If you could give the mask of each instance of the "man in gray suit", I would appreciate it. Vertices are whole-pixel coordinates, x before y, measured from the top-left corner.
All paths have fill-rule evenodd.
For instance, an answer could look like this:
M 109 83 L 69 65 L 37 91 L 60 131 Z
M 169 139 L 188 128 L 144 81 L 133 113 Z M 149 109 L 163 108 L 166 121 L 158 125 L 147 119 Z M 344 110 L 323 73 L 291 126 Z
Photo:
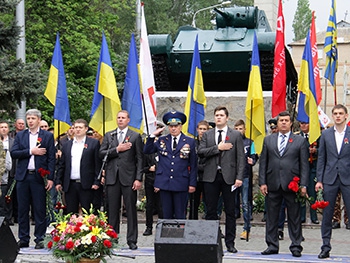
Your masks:
M 260 254 L 267 255 L 279 253 L 278 225 L 280 208 L 284 198 L 287 207 L 289 236 L 292 242 L 289 248 L 294 257 L 300 257 L 302 249 L 301 243 L 302 241 L 302 235 L 300 211 L 300 203 L 295 201 L 296 197 L 296 193 L 288 189 L 289 183 L 296 177 L 300 178 L 301 195 L 305 196 L 308 183 L 309 173 L 308 154 L 308 143 L 304 138 L 291 132 L 292 121 L 289 112 L 281 112 L 277 118 L 278 133 L 274 133 L 265 137 L 262 151 L 260 159 L 259 176 L 259 182 L 261 193 L 266 196 L 267 208 L 265 241 L 269 247 Z
M 223 197 L 226 217 L 225 238 L 225 242 L 228 252 L 237 253 L 235 246 L 236 227 L 235 208 L 235 194 L 234 189 L 242 185 L 243 177 L 246 161 L 245 157 L 243 140 L 240 132 L 233 130 L 227 126 L 228 118 L 228 110 L 222 106 L 217 106 L 214 111 L 214 115 L 216 127 L 204 133 L 199 145 L 198 152 L 199 156 L 207 158 L 204 167 L 204 172 L 203 176 L 204 188 L 207 210 L 206 220 L 218 220 L 217 209 L 218 200 L 221 192 Z
M 100 148 L 100 158 L 104 158 L 108 152 L 107 164 L 105 168 L 105 176 L 101 182 L 106 184 L 109 222 L 118 234 L 120 231 L 120 219 L 121 197 L 122 195 L 126 209 L 127 221 L 127 243 L 130 249 L 134 250 L 137 249 L 138 227 L 136 206 L 137 196 L 137 192 L 141 187 L 143 168 L 143 145 L 141 137 L 139 134 L 129 129 L 128 126 L 130 120 L 128 111 L 122 110 L 118 112 L 117 119 L 118 128 L 116 130 L 106 133 L 102 144 Z
M 332 218 L 336 199 L 338 191 L 341 191 L 347 211 L 350 211 L 350 178 L 349 174 L 350 168 L 350 143 L 350 129 L 346 124 L 348 113 L 346 106 L 339 104 L 332 108 L 332 116 L 334 123 L 334 127 L 324 130 L 320 139 L 317 168 L 317 182 L 315 188 L 316 191 L 323 189 L 324 200 L 329 201 L 329 205 L 323 209 L 323 217 L 321 229 L 323 244 L 318 258 L 328 258 L 330 253 L 331 247 L 330 243 L 332 231 Z

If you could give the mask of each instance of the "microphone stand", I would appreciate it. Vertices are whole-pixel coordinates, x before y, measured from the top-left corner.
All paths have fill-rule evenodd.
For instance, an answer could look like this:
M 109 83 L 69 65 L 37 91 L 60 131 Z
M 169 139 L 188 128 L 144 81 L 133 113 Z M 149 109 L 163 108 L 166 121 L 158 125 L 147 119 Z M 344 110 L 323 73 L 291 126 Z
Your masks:
M 100 180 L 102 175 L 102 173 L 107 162 L 108 157 L 110 152 L 110 150 L 112 146 L 112 144 L 114 140 L 114 135 L 115 134 L 111 135 L 111 141 L 109 145 L 106 153 L 102 161 L 102 165 L 98 176 L 97 179 Z

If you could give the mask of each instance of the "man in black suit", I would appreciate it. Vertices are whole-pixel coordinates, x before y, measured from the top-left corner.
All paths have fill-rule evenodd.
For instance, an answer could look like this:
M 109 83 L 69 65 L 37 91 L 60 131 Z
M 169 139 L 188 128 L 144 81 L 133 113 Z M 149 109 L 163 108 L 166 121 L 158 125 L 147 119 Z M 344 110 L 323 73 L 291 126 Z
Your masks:
M 101 168 L 101 161 L 99 157 L 99 151 L 100 145 L 97 140 L 86 136 L 86 132 L 88 129 L 88 123 L 82 119 L 76 120 L 74 125 L 75 129 L 75 134 L 74 139 L 66 142 L 62 148 L 62 155 L 59 161 L 59 166 L 55 180 L 56 184 L 56 190 L 61 192 L 63 184 L 63 191 L 65 192 L 65 196 L 67 208 L 67 213 L 79 213 L 79 204 L 88 211 L 93 201 L 95 191 L 99 188 L 100 184 L 98 178 L 99 172 Z
M 136 207 L 137 195 L 137 190 L 141 189 L 144 164 L 143 149 L 143 143 L 140 135 L 127 127 L 130 121 L 129 113 L 124 110 L 118 111 L 117 119 L 118 129 L 106 133 L 100 149 L 100 158 L 104 158 L 108 152 L 107 164 L 105 168 L 105 176 L 101 182 L 106 184 L 109 222 L 118 234 L 120 230 L 120 217 L 121 199 L 122 195 L 126 207 L 127 223 L 127 241 L 129 248 L 133 250 L 137 249 L 138 228 Z
M 350 211 L 350 178 L 349 174 L 350 166 L 349 158 L 350 154 L 350 127 L 347 126 L 348 110 L 344 105 L 338 104 L 332 108 L 332 116 L 334 123 L 334 127 L 324 130 L 320 138 L 317 168 L 317 182 L 315 188 L 316 191 L 323 189 L 323 196 L 325 201 L 329 201 L 329 205 L 323 209 L 323 216 L 321 230 L 323 244 L 318 258 L 328 258 L 332 247 L 330 243 L 332 232 L 332 218 L 335 204 L 338 192 L 341 191 L 347 211 Z
M 238 187 L 242 186 L 243 179 L 243 175 L 246 163 L 243 140 L 240 132 L 233 130 L 227 126 L 228 118 L 228 110 L 222 106 L 217 106 L 214 111 L 214 115 L 216 127 L 204 133 L 199 145 L 198 151 L 199 157 L 205 157 L 206 161 L 203 174 L 204 190 L 206 198 L 207 213 L 206 220 L 218 220 L 217 207 L 220 194 L 221 192 L 223 197 L 226 217 L 225 240 L 227 251 L 233 253 L 237 253 L 235 246 L 236 227 L 235 208 L 235 197 L 236 195 L 234 190 Z
M 34 232 L 36 245 L 35 248 L 40 249 L 44 248 L 43 240 L 45 235 L 47 225 L 46 212 L 46 192 L 52 188 L 55 169 L 55 148 L 53 135 L 49 132 L 40 129 L 39 125 L 41 118 L 41 112 L 36 109 L 31 109 L 26 112 L 26 119 L 29 129 L 17 133 L 14 144 L 11 151 L 12 158 L 17 159 L 16 175 L 15 175 L 18 204 L 19 239 L 18 244 L 19 248 L 24 247 L 28 247 L 30 238 L 29 215 L 30 201 L 33 200 L 33 206 L 35 222 L 35 230 Z M 38 172 L 39 168 L 49 171 L 46 186 L 45 181 Z
M 289 236 L 292 242 L 289 248 L 294 257 L 300 257 L 302 249 L 301 243 L 302 241 L 302 235 L 300 211 L 300 203 L 295 201 L 296 197 L 296 193 L 292 191 L 287 187 L 294 177 L 300 177 L 301 194 L 303 197 L 306 193 L 306 187 L 308 184 L 309 175 L 308 152 L 308 144 L 304 138 L 291 132 L 292 122 L 289 112 L 281 112 L 277 118 L 278 133 L 274 133 L 265 137 L 262 151 L 260 159 L 259 176 L 259 183 L 262 194 L 266 196 L 267 208 L 266 233 L 265 238 L 268 248 L 262 252 L 263 255 L 275 254 L 279 253 L 278 225 L 280 208 L 284 198 L 287 207 Z

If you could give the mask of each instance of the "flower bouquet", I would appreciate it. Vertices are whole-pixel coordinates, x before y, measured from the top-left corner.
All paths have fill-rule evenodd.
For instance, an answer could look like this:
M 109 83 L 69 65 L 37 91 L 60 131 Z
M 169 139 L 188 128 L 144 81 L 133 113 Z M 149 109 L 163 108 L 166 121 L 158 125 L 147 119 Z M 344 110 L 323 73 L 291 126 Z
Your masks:
M 296 193 L 296 197 L 295 201 L 301 203 L 302 206 L 305 206 L 306 202 L 311 202 L 315 199 L 312 197 L 308 197 L 307 195 L 303 196 L 301 195 L 300 178 L 296 176 L 294 176 L 292 181 L 289 183 L 288 188 L 290 190 Z
M 55 228 L 51 232 L 47 240 L 47 248 L 52 251 L 54 257 L 65 260 L 70 263 L 82 262 L 84 259 L 97 260 L 96 262 L 100 262 L 100 260 L 107 262 L 103 257 L 113 255 L 113 248 L 117 247 L 118 240 L 118 236 L 114 229 L 107 222 L 107 217 L 104 212 L 98 211 L 98 215 L 93 214 L 93 210 L 92 207 L 88 213 L 84 208 L 82 216 L 73 214 L 64 215 L 60 209 L 60 213 L 56 213 L 56 217 L 57 221 L 53 224 Z
M 311 205 L 312 210 L 323 209 L 329 205 L 329 201 L 324 201 L 323 196 L 323 190 L 321 189 L 319 189 L 316 194 L 316 199 L 315 203 Z

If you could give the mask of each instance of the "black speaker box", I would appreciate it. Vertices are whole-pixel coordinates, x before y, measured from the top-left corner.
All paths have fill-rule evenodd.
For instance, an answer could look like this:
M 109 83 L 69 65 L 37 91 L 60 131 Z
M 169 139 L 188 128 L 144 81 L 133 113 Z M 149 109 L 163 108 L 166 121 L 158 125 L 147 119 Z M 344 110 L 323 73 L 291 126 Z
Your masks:
M 0 262 L 3 263 L 13 263 L 16 259 L 18 252 L 18 248 L 17 243 L 11 230 L 8 224 L 4 219 L 4 217 L 0 217 Z
M 191 220 L 158 220 L 156 228 L 156 233 L 154 246 L 155 248 L 155 263 L 220 263 L 222 262 L 223 252 L 221 237 L 219 226 L 219 221 Z

